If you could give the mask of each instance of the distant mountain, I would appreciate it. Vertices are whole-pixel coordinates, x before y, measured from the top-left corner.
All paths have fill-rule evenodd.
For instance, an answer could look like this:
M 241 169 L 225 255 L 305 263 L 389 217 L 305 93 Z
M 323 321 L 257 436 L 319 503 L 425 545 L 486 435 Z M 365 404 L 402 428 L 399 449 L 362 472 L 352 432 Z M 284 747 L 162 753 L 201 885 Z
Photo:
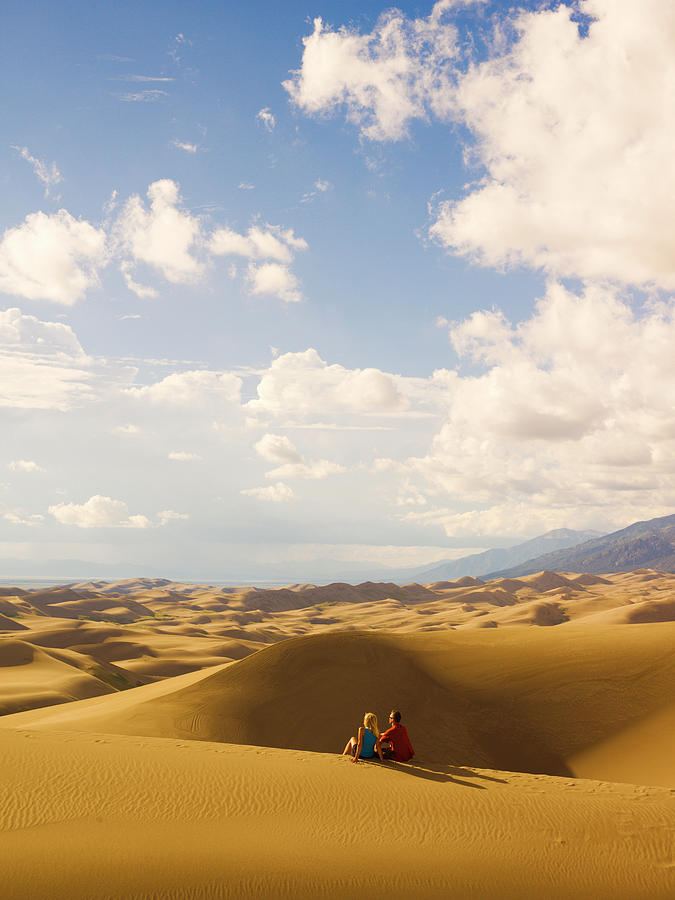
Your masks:
M 484 575 L 498 568 L 503 568 L 517 565 L 537 556 L 577 545 L 589 539 L 598 537 L 600 533 L 596 531 L 578 531 L 567 529 L 555 529 L 535 538 L 511 547 L 493 549 L 454 560 L 447 560 L 428 568 L 411 570 L 410 575 L 414 575 L 415 580 L 424 583 L 446 580 L 452 580 L 465 575 L 479 576 Z
M 652 568 L 667 572 L 675 572 L 675 514 L 642 522 L 638 522 L 625 528 L 607 535 L 589 540 L 567 549 L 562 549 L 540 555 L 508 568 L 503 568 L 487 573 L 492 577 L 517 577 L 545 570 L 562 571 L 597 574 L 630 571 L 641 568 Z

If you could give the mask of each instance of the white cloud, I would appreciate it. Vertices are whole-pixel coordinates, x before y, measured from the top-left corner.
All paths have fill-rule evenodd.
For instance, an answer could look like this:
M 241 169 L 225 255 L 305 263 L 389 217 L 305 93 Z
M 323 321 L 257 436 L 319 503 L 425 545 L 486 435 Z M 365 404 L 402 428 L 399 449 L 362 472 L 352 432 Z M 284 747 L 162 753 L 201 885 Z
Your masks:
M 171 521 L 187 520 L 190 518 L 188 514 L 181 513 L 171 510 L 163 510 L 157 514 L 159 525 L 162 526 Z
M 262 457 L 267 460 L 275 463 L 294 464 L 303 462 L 303 457 L 289 439 L 288 437 L 266 433 L 255 445 L 256 452 Z
M 255 445 L 255 449 L 260 456 L 271 462 L 280 464 L 274 469 L 265 473 L 265 478 L 277 478 L 281 479 L 296 478 L 303 478 L 315 480 L 322 479 L 334 474 L 342 473 L 346 470 L 342 465 L 326 460 L 319 460 L 307 463 L 302 455 L 287 437 L 266 433 Z
M 116 236 L 123 252 L 129 253 L 136 263 L 143 262 L 159 270 L 166 279 L 175 283 L 191 283 L 202 275 L 202 266 L 192 253 L 200 245 L 201 227 L 200 220 L 180 208 L 181 200 L 178 185 L 169 178 L 151 183 L 146 194 L 151 204 L 149 210 L 137 194 L 128 199 L 116 224 Z M 133 288 L 138 293 L 137 286 Z
M 268 487 L 261 487 L 241 490 L 240 494 L 251 496 L 263 501 L 276 503 L 287 502 L 294 498 L 293 490 L 287 485 L 281 482 L 279 482 Z
M 33 527 L 43 524 L 44 516 L 39 514 L 25 515 L 22 511 L 8 511 L 3 513 L 3 518 L 7 521 L 14 525 Z
M 124 259 L 120 261 L 120 269 L 126 285 L 128 289 L 141 299 L 151 299 L 159 296 L 159 292 L 151 286 L 141 284 L 134 279 L 132 273 L 134 264 L 130 260 Z
M 499 312 L 479 313 L 450 327 L 450 337 L 460 355 L 473 364 L 472 374 L 448 373 L 444 378 L 449 414 L 425 457 L 407 460 L 408 473 L 422 475 L 436 488 L 453 498 L 454 509 L 412 515 L 418 521 L 442 523 L 450 535 L 513 532 L 535 533 L 539 525 L 551 528 L 573 523 L 593 525 L 649 517 L 675 503 L 675 338 L 675 302 L 653 303 L 636 312 L 617 292 L 595 286 L 578 295 L 552 283 L 531 316 L 513 327 Z
M 45 472 L 44 468 L 34 461 L 30 460 L 25 460 L 15 460 L 11 461 L 7 464 L 9 469 L 13 471 L 28 472 Z
M 84 362 L 88 359 L 71 327 L 62 323 L 42 321 L 34 316 L 22 314 L 19 308 L 10 308 L 5 310 L 0 310 L 0 350 L 5 351 L 15 351 L 25 353 L 32 353 L 48 356 L 66 357 Z
M 307 250 L 307 242 L 302 238 L 297 237 L 293 230 L 265 224 L 252 226 L 245 235 L 226 227 L 216 229 L 211 236 L 209 247 L 212 254 L 226 256 L 240 256 L 250 260 L 247 275 L 249 289 L 252 294 L 270 294 L 278 297 L 286 302 L 295 302 L 302 299 L 297 277 L 288 269 L 297 252 Z
M 198 461 L 202 459 L 201 455 L 195 453 L 183 451 L 171 451 L 167 454 L 169 459 L 175 461 L 183 462 Z
M 325 193 L 332 188 L 332 184 L 328 181 L 318 179 L 314 184 L 313 189 L 305 193 L 301 198 L 300 203 L 308 203 L 321 193 Z
M 672 163 L 675 140 L 675 118 L 663 112 L 672 106 L 672 85 L 675 78 L 675 6 L 660 0 L 591 0 L 583 4 L 583 12 L 595 18 L 584 37 L 572 19 L 576 7 L 572 5 L 521 13 L 516 21 L 517 39 L 512 46 L 472 68 L 461 79 L 456 98 L 458 113 L 477 137 L 476 155 L 487 175 L 462 200 L 442 203 L 431 232 L 448 248 L 491 266 L 514 263 L 540 267 L 560 274 L 614 280 L 637 285 L 653 284 L 675 288 L 675 234 L 672 228 L 672 198 L 675 193 L 675 168 Z
M 171 82 L 175 80 L 171 77 L 165 76 L 149 76 L 136 74 L 120 75 L 118 80 L 124 80 L 134 82 L 139 82 L 143 83 L 150 82 Z
M 62 209 L 52 215 L 38 212 L 27 215 L 23 224 L 5 231 L 0 242 L 0 291 L 34 300 L 47 300 L 71 306 L 84 297 L 87 290 L 99 284 L 98 271 L 106 262 L 106 234 L 85 221 L 75 219 L 66 210 Z
M 51 187 L 64 180 L 55 163 L 49 164 L 32 156 L 27 147 L 19 147 L 13 145 L 13 149 L 17 151 L 23 159 L 30 163 L 33 168 L 35 174 L 38 178 L 45 186 L 45 197 L 49 196 Z
M 257 113 L 256 118 L 263 126 L 268 131 L 273 131 L 275 127 L 276 123 L 275 117 L 271 112 L 269 108 L 263 108 Z
M 24 315 L 15 307 L 0 312 L 0 407 L 67 410 L 92 396 L 91 385 L 91 361 L 86 355 L 72 329 L 63 323 L 41 321 L 34 316 Z
M 136 436 L 141 433 L 141 429 L 137 426 L 133 424 L 127 424 L 114 427 L 113 430 L 116 433 L 125 436 Z
M 155 404 L 190 406 L 201 406 L 209 400 L 239 406 L 242 380 L 228 373 L 221 374 L 216 372 L 197 370 L 178 373 L 174 373 L 151 385 L 126 389 L 125 393 L 134 398 L 148 401 Z
M 329 113 L 344 105 L 348 119 L 358 125 L 363 137 L 373 140 L 397 140 L 407 135 L 410 122 L 415 119 L 425 120 L 430 113 L 444 118 L 449 114 L 454 73 L 452 61 L 456 55 L 457 31 L 444 17 L 454 3 L 440 2 L 434 6 L 429 18 L 410 20 L 396 8 L 383 13 L 371 33 L 362 35 L 344 27 L 337 32 L 325 27 L 321 18 L 314 19 L 314 32 L 303 40 L 304 48 L 301 67 L 284 85 L 294 104 L 308 114 Z
M 247 276 L 251 294 L 262 294 L 275 296 L 286 302 L 298 302 L 303 299 L 299 287 L 298 279 L 286 266 L 278 263 L 263 263 L 259 265 L 250 264 Z
M 252 411 L 277 415 L 288 415 L 301 416 L 312 413 L 343 412 L 384 412 L 405 409 L 406 400 L 399 390 L 393 377 L 374 368 L 350 370 L 336 364 L 328 365 L 312 347 L 303 352 L 282 354 L 273 360 L 269 368 L 262 376 L 257 389 L 257 398 L 246 404 Z
M 671 151 L 675 143 L 675 117 L 663 113 L 672 106 L 671 86 L 675 77 L 675 6 L 662 0 L 587 0 L 582 4 L 570 2 L 501 16 L 485 58 L 478 60 L 470 44 L 458 54 L 456 28 L 445 17 L 458 3 L 437 3 L 428 19 L 409 19 L 396 9 L 383 14 L 371 33 L 361 34 L 346 28 L 331 32 L 316 18 L 313 34 L 305 38 L 301 69 L 284 85 L 294 103 L 307 114 L 332 113 L 342 107 L 368 140 L 396 140 L 406 136 L 412 120 L 432 118 L 462 123 L 475 138 L 465 150 L 465 158 L 478 174 L 464 198 L 441 201 L 433 212 L 432 236 L 452 252 L 489 266 L 527 265 L 555 274 L 670 289 L 675 287 L 675 236 L 671 224 L 675 177 Z M 591 20 L 586 32 L 577 23 L 579 10 Z
M 126 502 L 99 495 L 94 495 L 83 504 L 63 503 L 49 507 L 49 512 L 62 524 L 75 526 L 81 528 L 119 527 L 132 528 L 147 528 L 152 526 L 150 521 L 145 515 L 130 515 Z
M 171 141 L 172 146 L 191 154 L 196 154 L 198 149 L 198 145 L 191 143 L 187 142 L 183 142 L 176 140 Z
M 327 460 L 318 460 L 308 463 L 303 462 L 299 463 L 290 463 L 279 466 L 265 473 L 265 478 L 278 478 L 282 479 L 299 478 L 314 480 L 320 480 L 336 474 L 340 474 L 346 471 L 345 467 L 337 463 Z
M 296 237 L 292 229 L 284 229 L 279 226 L 265 224 L 261 226 L 252 226 L 245 236 L 227 227 L 218 228 L 213 232 L 209 245 L 211 252 L 217 255 L 236 255 L 256 260 L 269 259 L 288 264 L 293 260 L 295 252 L 307 249 L 307 243 L 304 239 Z

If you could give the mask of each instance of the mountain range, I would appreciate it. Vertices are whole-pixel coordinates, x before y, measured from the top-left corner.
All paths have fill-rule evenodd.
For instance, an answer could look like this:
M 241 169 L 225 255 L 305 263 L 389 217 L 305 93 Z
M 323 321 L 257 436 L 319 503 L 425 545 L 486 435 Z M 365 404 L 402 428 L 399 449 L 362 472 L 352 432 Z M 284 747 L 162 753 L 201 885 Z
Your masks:
M 632 571 L 641 568 L 657 569 L 666 572 L 675 572 L 675 514 L 639 522 L 615 532 L 588 540 L 566 549 L 558 549 L 516 564 L 510 567 L 502 567 L 487 574 L 491 577 L 517 577 L 545 570 L 597 574 Z
M 452 560 L 445 560 L 430 567 L 419 567 L 413 570 L 408 570 L 407 574 L 417 581 L 424 583 L 453 579 L 464 576 L 478 576 L 485 575 L 494 570 L 517 565 L 538 556 L 577 545 L 591 538 L 599 537 L 600 533 L 596 531 L 577 531 L 569 529 L 555 529 L 522 543 L 506 548 L 496 548 Z

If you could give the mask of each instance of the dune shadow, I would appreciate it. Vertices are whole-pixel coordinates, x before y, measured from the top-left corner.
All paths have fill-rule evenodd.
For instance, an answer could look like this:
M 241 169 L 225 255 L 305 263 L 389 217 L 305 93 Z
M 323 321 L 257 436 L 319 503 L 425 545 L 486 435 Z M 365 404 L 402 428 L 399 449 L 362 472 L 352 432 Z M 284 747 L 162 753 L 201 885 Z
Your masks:
M 475 778 L 504 784 L 508 784 L 506 780 L 476 772 L 468 768 L 462 768 L 450 765 L 444 765 L 416 760 L 405 763 L 400 763 L 389 759 L 384 763 L 377 761 L 369 761 L 373 764 L 401 774 L 432 781 L 439 783 L 452 783 L 472 788 L 485 790 L 487 786 L 464 780 L 468 778 Z

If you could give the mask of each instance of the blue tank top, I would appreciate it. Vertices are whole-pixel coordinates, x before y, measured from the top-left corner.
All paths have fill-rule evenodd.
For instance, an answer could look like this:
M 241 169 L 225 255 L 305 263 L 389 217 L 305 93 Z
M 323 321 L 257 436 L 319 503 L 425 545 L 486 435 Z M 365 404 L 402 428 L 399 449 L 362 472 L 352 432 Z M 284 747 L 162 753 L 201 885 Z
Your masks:
M 376 739 L 374 733 L 369 728 L 365 728 L 362 740 L 362 745 L 360 754 L 360 758 L 371 758 L 377 755 L 375 748 Z

